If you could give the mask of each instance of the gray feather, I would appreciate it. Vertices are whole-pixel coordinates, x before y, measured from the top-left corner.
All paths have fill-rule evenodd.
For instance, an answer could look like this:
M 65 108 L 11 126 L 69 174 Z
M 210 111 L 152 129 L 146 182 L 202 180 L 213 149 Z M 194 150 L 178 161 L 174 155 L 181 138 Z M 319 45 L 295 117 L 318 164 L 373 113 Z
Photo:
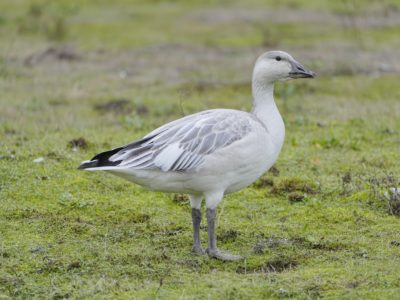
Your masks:
M 147 135 L 141 140 L 128 145 L 123 148 L 110 158 L 114 161 L 122 160 L 120 166 L 124 168 L 143 169 L 160 169 L 164 171 L 189 171 L 198 167 L 202 164 L 207 156 L 241 139 L 251 132 L 250 118 L 244 114 L 240 114 L 231 110 L 211 110 L 185 117 L 167 124 L 155 130 Z

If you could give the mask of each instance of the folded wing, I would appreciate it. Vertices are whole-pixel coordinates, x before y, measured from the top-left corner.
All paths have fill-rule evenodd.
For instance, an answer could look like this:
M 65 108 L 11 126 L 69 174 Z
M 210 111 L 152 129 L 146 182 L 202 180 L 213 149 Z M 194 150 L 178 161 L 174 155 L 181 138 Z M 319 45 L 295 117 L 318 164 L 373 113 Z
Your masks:
M 185 117 L 167 124 L 151 132 L 142 139 L 122 147 L 98 154 L 91 161 L 85 162 L 81 165 L 81 169 L 109 166 L 115 169 L 123 168 L 136 169 L 159 169 L 165 172 L 172 171 L 187 171 L 195 169 L 203 163 L 206 157 L 214 152 L 231 144 L 245 137 L 251 130 L 251 126 L 248 117 L 234 111 L 226 110 L 210 110 Z

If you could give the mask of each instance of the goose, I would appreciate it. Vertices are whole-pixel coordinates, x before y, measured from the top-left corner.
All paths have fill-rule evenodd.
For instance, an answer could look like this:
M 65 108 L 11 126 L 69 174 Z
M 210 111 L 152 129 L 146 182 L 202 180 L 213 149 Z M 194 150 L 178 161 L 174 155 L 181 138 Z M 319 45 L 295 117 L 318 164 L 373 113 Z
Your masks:
M 97 154 L 91 160 L 82 162 L 78 168 L 91 171 L 106 171 L 152 190 L 157 191 L 188 194 L 192 211 L 193 235 L 193 253 L 198 254 L 206 254 L 210 257 L 226 261 L 233 261 L 242 259 L 241 255 L 235 255 L 219 250 L 216 237 L 216 210 L 224 195 L 238 191 L 248 186 L 255 181 L 275 163 L 283 145 L 285 133 L 285 126 L 274 100 L 274 82 L 297 78 L 313 78 L 315 73 L 305 68 L 288 53 L 281 51 L 270 51 L 261 55 L 256 61 L 252 77 L 252 85 L 253 107 L 251 112 L 229 109 L 212 109 L 189 115 L 161 126 L 140 139 L 120 147 Z M 203 197 L 205 200 L 208 231 L 208 246 L 205 252 L 200 242 L 201 206 Z

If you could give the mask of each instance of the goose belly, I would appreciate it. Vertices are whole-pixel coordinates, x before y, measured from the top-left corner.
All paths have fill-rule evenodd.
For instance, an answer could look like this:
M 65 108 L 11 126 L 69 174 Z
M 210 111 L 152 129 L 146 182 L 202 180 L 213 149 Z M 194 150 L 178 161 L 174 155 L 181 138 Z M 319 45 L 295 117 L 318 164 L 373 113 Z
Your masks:
M 198 194 L 210 191 L 222 190 L 226 193 L 231 193 L 242 189 L 254 182 L 258 178 L 275 163 L 280 150 L 276 148 L 267 134 L 262 132 L 262 134 L 255 134 L 244 140 L 233 144 L 230 146 L 217 151 L 211 154 L 200 167 L 199 169 L 185 172 L 163 172 L 160 170 L 137 170 L 127 169 L 113 170 L 109 172 L 152 190 L 167 192 L 184 193 L 193 193 Z
M 224 177 L 227 183 L 225 193 L 230 193 L 238 191 L 248 186 L 254 182 L 274 164 L 278 156 L 271 152 L 269 153 L 264 151 L 254 156 L 254 158 L 243 162 L 243 164 L 238 164 L 235 170 L 225 173 Z
M 268 135 L 262 131 L 245 141 L 234 144 L 235 147 L 224 149 L 216 154 L 207 163 L 205 170 L 208 166 L 208 172 L 210 176 L 214 177 L 213 180 L 225 189 L 225 193 L 230 193 L 238 191 L 246 187 L 255 181 L 274 164 L 279 154 L 280 147 L 275 147 Z

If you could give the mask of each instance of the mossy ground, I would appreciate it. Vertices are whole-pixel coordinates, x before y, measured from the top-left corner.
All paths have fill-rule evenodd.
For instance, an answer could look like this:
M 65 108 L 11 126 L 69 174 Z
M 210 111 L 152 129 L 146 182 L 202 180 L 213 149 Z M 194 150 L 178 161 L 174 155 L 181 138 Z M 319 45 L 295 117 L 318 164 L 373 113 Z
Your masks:
M 204 1 L 9 1 L 0 1 L 0 298 L 230 299 L 296 298 L 361 299 L 395 299 L 400 294 L 400 218 L 389 213 L 388 201 L 381 195 L 387 188 L 400 185 L 400 122 L 399 55 L 400 9 L 398 1 Z M 287 132 L 284 148 L 274 169 L 251 187 L 226 197 L 220 207 L 218 231 L 220 247 L 245 256 L 245 261 L 226 263 L 190 254 L 192 233 L 190 211 L 186 198 L 151 192 L 107 174 L 76 171 L 79 163 L 99 152 L 132 141 L 165 122 L 196 111 L 218 107 L 250 109 L 250 77 L 253 63 L 258 54 L 273 48 L 285 49 L 320 75 L 314 80 L 301 80 L 277 84 L 277 101 L 285 120 Z M 202 240 L 206 242 L 206 227 L 202 227 Z

